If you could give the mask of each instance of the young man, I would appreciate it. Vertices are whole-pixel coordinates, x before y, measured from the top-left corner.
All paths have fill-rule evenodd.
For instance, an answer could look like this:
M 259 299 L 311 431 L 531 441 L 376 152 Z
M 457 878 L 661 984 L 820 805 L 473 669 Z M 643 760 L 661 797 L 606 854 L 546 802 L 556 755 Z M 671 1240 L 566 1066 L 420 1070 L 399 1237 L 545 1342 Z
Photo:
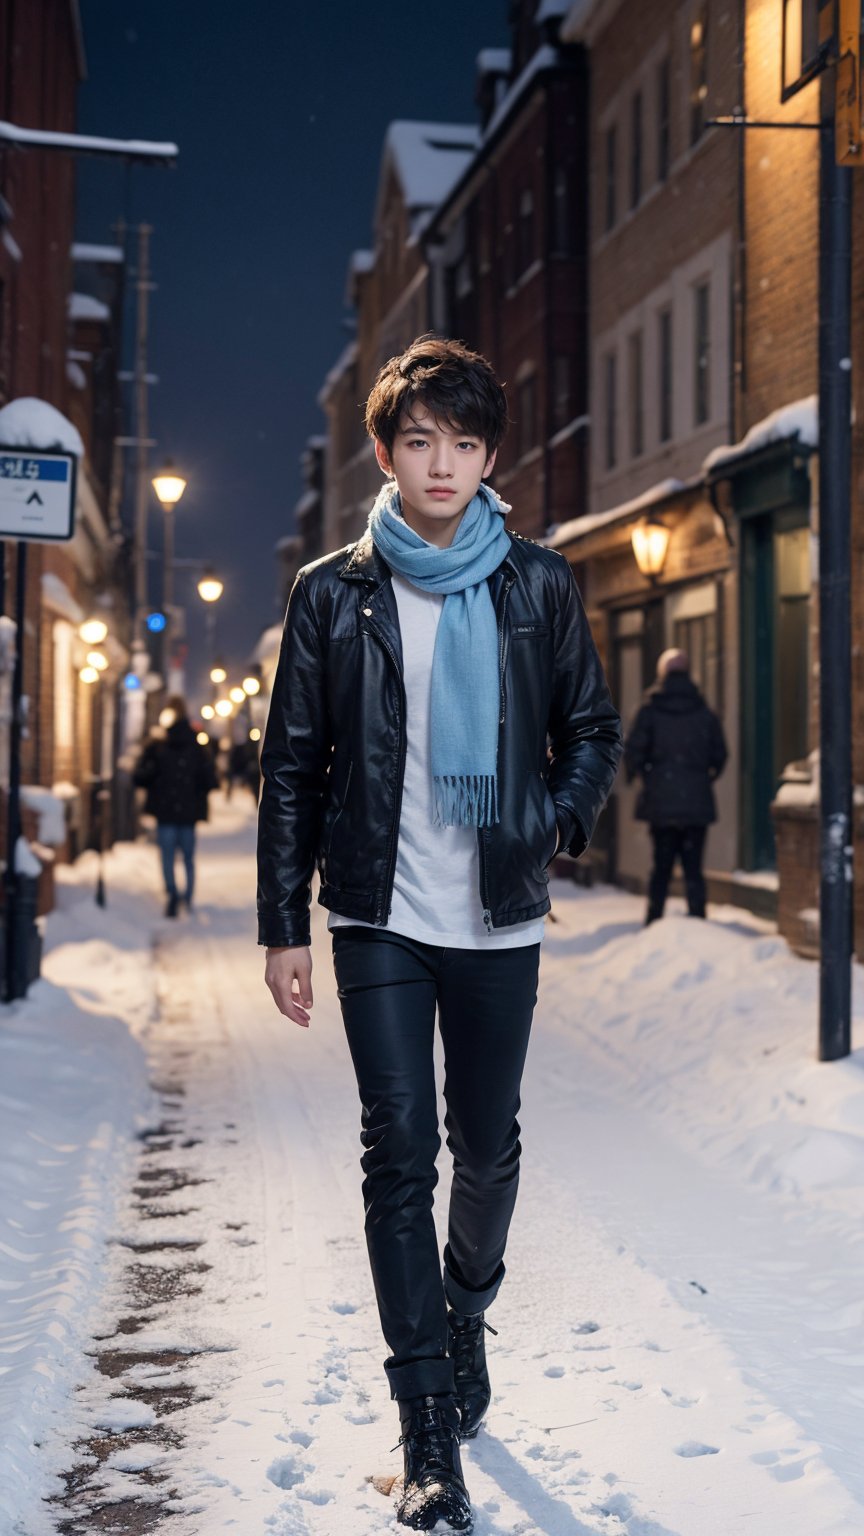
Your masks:
M 519 1091 L 536 993 L 540 943 L 549 902 L 547 867 L 559 848 L 577 856 L 585 849 L 614 778 L 621 749 L 620 728 L 569 567 L 561 555 L 506 532 L 506 506 L 482 481 L 491 473 L 508 416 L 505 395 L 488 362 L 456 342 L 425 336 L 383 366 L 367 403 L 366 422 L 386 481 L 361 541 L 302 570 L 291 593 L 262 758 L 263 786 L 259 827 L 259 940 L 267 946 L 266 981 L 283 1015 L 306 1027 L 312 1002 L 309 909 L 311 875 L 318 862 L 321 903 L 328 908 L 340 1002 L 360 1093 L 367 1242 L 382 1327 L 390 1352 L 384 1368 L 401 1417 L 405 1475 L 397 1519 L 413 1529 L 471 1529 L 457 1441 L 475 1436 L 491 1397 L 484 1348 L 485 1313 L 498 1291 L 519 1169 Z M 443 1280 L 432 1213 L 438 1133 L 433 1055 L 436 1009 L 444 1047 L 447 1140 L 454 1166 Z
M 185 700 L 177 695 L 168 698 L 161 735 L 147 744 L 133 772 L 133 784 L 146 790 L 146 812 L 155 816 L 166 894 L 166 917 L 176 919 L 181 901 L 191 911 L 194 894 L 196 823 L 208 819 L 208 795 L 216 786 L 216 777 L 209 754 L 198 742 L 189 720 Z M 180 893 L 176 883 L 175 864 L 178 851 L 182 854 L 185 871 L 185 891 Z

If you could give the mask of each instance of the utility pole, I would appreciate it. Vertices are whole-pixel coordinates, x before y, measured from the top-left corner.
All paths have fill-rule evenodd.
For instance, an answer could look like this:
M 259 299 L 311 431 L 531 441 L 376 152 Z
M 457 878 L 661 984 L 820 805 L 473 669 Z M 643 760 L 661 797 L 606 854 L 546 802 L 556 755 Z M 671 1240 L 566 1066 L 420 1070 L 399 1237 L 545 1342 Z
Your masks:
M 149 265 L 149 242 L 153 227 L 143 224 L 138 228 L 136 357 L 135 362 L 135 431 L 137 443 L 135 496 L 134 549 L 135 599 L 135 638 L 143 641 L 148 598 L 147 587 L 147 514 L 150 488 L 148 474 L 148 394 L 147 367 L 149 294 L 152 288 Z
M 833 130 L 835 114 L 835 82 L 830 72 L 821 79 L 821 112 L 819 206 L 819 460 L 820 847 L 820 989 L 819 1058 L 827 1062 L 849 1055 L 851 1047 L 851 989 L 853 948 L 851 630 L 850 562 L 851 558 L 851 172 L 847 164 L 838 164 Z

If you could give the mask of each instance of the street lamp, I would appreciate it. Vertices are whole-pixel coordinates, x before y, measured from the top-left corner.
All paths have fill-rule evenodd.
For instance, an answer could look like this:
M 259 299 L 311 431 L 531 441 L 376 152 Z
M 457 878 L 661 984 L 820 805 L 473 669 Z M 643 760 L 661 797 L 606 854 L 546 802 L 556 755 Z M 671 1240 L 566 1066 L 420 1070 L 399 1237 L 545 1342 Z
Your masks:
M 239 686 L 230 688 L 228 698 L 236 705 L 240 705 L 246 702 L 246 694 L 245 689 Z
M 163 637 L 163 671 L 167 684 L 170 658 L 170 640 L 174 590 L 174 521 L 171 515 L 184 493 L 187 485 L 186 479 L 178 473 L 169 458 L 151 482 L 164 511 L 163 568 L 163 608 L 167 619 Z
M 212 720 L 215 715 L 215 710 L 212 704 L 204 704 L 200 711 L 202 719 L 207 720 Z
M 211 566 L 206 566 L 197 584 L 198 593 L 205 605 L 205 635 L 207 654 L 212 657 L 216 648 L 216 605 L 224 592 L 224 585 Z M 211 682 L 225 682 L 225 670 L 214 667 L 211 673 Z M 217 670 L 221 671 L 220 678 L 214 675 Z
M 207 566 L 197 584 L 198 594 L 206 604 L 213 604 L 219 600 L 224 590 L 224 585 L 220 578 L 215 574 L 211 567 Z
M 108 632 L 108 625 L 101 618 L 91 617 L 83 622 L 79 628 L 79 636 L 86 644 L 96 646 L 101 645 L 106 639 Z
M 243 689 L 247 696 L 252 697 L 257 695 L 260 691 L 261 687 L 261 683 L 259 678 L 252 676 L 243 679 Z
M 218 663 L 211 668 L 210 675 L 210 680 L 215 684 L 220 684 L 225 682 L 227 677 L 227 671 L 222 665 Z
M 214 707 L 217 715 L 221 718 L 226 719 L 233 714 L 234 706 L 229 699 L 221 698 L 216 703 Z
M 641 574 L 653 580 L 661 573 L 665 562 L 671 535 L 669 529 L 656 518 L 644 518 L 632 530 L 631 539 L 634 555 Z

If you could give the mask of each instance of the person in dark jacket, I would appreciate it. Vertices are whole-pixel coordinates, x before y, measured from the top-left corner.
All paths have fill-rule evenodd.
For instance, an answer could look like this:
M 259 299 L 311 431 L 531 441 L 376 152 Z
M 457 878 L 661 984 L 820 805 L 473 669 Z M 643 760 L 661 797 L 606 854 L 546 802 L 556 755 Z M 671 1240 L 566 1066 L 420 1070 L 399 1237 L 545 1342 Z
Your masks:
M 208 818 L 208 794 L 217 784 L 211 756 L 197 741 L 188 717 L 185 702 L 179 695 L 168 699 L 164 714 L 171 717 L 162 737 L 150 741 L 145 748 L 134 771 L 134 784 L 146 790 L 145 812 L 155 817 L 166 891 L 166 917 L 176 918 L 181 901 L 191 910 L 195 878 L 195 825 Z M 183 893 L 178 892 L 175 876 L 175 863 L 178 850 L 184 860 L 186 885 Z
M 663 653 L 658 661 L 657 684 L 639 711 L 625 744 L 625 761 L 628 780 L 640 774 L 644 785 L 637 800 L 636 817 L 649 823 L 654 849 L 646 925 L 662 917 L 675 861 L 681 859 L 690 916 L 706 917 L 706 893 L 702 862 L 708 826 L 717 819 L 713 784 L 724 768 L 727 752 L 722 726 L 689 675 L 689 660 L 685 652 L 674 648 Z
M 507 420 L 507 398 L 487 361 L 456 342 L 425 336 L 383 366 L 367 404 L 367 427 L 386 481 L 359 542 L 300 570 L 290 597 L 262 756 L 263 788 L 259 816 L 259 941 L 267 947 L 265 979 L 281 1013 L 306 1028 L 312 1003 L 309 905 L 314 867 L 320 871 L 319 902 L 328 909 L 338 993 L 362 1106 L 367 1241 L 382 1329 L 390 1351 L 384 1367 L 401 1419 L 406 1478 L 395 1518 L 413 1529 L 469 1529 L 471 1516 L 457 1440 L 475 1436 L 490 1401 L 483 1318 L 504 1277 L 503 1255 L 517 1191 L 520 1147 L 516 1113 L 535 1000 L 551 862 L 559 848 L 577 858 L 587 847 L 622 753 L 620 728 L 571 570 L 563 556 L 506 530 L 507 506 L 486 485 Z M 454 1161 L 443 1275 L 432 1211 L 439 1141 L 433 1050 L 437 1015 L 446 1060 L 447 1139 Z

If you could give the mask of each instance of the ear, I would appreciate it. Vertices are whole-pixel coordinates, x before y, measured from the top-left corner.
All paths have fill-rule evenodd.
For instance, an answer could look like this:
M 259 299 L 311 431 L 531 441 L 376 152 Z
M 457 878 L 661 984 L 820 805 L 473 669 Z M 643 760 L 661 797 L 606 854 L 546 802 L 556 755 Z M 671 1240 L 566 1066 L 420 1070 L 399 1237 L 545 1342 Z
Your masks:
M 489 457 L 484 468 L 483 475 L 484 480 L 491 473 L 497 458 L 497 449 L 495 449 Z
M 374 441 L 376 458 L 379 466 L 384 474 L 389 477 L 393 475 L 393 470 L 390 456 L 386 447 L 377 437 Z

